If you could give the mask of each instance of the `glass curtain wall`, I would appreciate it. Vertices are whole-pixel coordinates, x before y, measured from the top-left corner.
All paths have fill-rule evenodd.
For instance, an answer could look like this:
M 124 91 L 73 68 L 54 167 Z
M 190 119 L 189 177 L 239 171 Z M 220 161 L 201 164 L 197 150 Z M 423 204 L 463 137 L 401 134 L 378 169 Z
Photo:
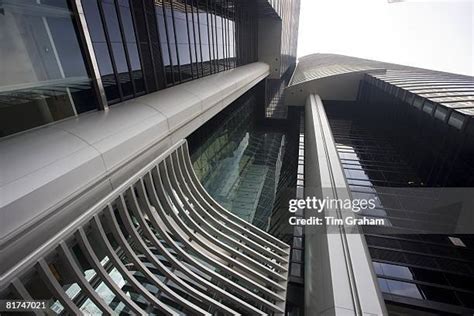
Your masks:
M 166 85 L 170 86 L 235 67 L 235 8 L 234 0 L 209 1 L 205 0 L 191 1 L 187 0 L 157 0 L 155 9 L 160 41 L 161 50 L 163 54 L 163 63 L 166 75 Z
M 90 0 L 82 2 L 108 101 L 111 104 L 177 84 L 235 67 L 235 8 L 234 0 L 220 0 L 216 1 L 204 0 L 150 0 L 131 2 L 127 0 Z
M 5 0 L 0 2 L 0 74 L 0 137 L 69 117 L 96 108 L 89 77 L 77 35 L 75 21 L 67 1 L 30 0 L 22 1 Z
M 109 105 L 184 82 L 230 69 L 256 60 L 256 31 L 257 7 L 254 1 L 217 0 L 82 0 L 81 4 L 84 12 L 87 30 L 90 37 L 105 93 Z M 76 2 L 71 0 L 5 0 L 0 2 L 0 52 L 2 77 L 0 81 L 0 137 L 4 136 L 79 114 L 86 111 L 98 109 L 97 97 L 92 87 L 91 70 L 86 53 L 79 17 L 76 13 Z
M 111 104 L 131 98 L 145 93 L 145 84 L 143 76 L 142 67 L 137 44 L 137 39 L 135 31 L 134 21 L 131 12 L 129 0 L 88 0 L 82 2 L 88 26 L 106 95 L 109 104 Z
M 384 218 L 390 222 L 391 227 L 381 231 L 366 225 L 363 229 L 380 287 L 390 312 L 399 310 L 402 305 L 407 315 L 416 314 L 420 310 L 434 312 L 433 315 L 470 314 L 474 309 L 474 239 L 472 235 L 418 233 L 425 231 L 428 222 L 437 218 L 444 223 L 449 223 L 455 216 L 436 209 L 423 210 L 423 206 L 438 198 L 434 188 L 471 187 L 473 178 L 472 151 L 467 142 L 460 142 L 463 138 L 467 140 L 467 135 L 462 135 L 460 131 L 443 123 L 444 127 L 438 125 L 425 113 L 406 103 L 401 102 L 373 86 L 365 84 L 366 101 L 357 104 L 333 103 L 326 102 L 326 110 L 340 160 L 353 198 L 374 198 L 378 200 L 377 208 L 361 213 L 372 218 Z M 457 170 L 458 166 L 463 171 L 463 176 Z

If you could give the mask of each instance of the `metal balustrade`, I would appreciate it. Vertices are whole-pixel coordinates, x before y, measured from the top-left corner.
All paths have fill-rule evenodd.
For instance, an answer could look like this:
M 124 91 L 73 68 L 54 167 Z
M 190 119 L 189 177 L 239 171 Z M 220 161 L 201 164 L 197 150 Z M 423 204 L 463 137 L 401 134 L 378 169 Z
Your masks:
M 27 300 L 51 299 L 53 312 L 64 314 L 100 313 L 105 314 L 160 314 L 173 315 L 190 314 L 194 315 L 227 314 L 284 314 L 290 246 L 232 214 L 213 200 L 201 185 L 192 168 L 186 141 L 182 140 L 157 158 L 21 262 L 0 277 L 4 288 L 0 289 L 2 298 Z

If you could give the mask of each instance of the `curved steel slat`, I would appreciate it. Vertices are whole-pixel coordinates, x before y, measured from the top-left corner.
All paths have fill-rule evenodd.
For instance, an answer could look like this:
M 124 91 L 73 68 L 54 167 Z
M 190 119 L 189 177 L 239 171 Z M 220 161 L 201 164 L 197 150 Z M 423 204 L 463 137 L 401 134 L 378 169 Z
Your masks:
M 134 203 L 138 203 L 140 207 L 132 207 L 132 211 L 147 237 L 154 246 L 161 251 L 161 253 L 169 262 L 183 273 L 194 281 L 205 287 L 212 289 L 214 295 L 230 300 L 238 304 L 252 313 L 262 314 L 262 312 L 245 302 L 234 296 L 212 283 L 202 277 L 188 268 L 174 256 L 173 256 L 152 231 L 144 216 L 142 209 L 148 208 L 147 203 L 139 202 L 134 192 L 130 192 L 133 194 Z M 143 184 L 141 181 L 135 188 L 142 196 L 143 192 L 141 189 Z M 160 233 L 161 238 L 164 234 Z M 223 309 L 224 311 L 229 310 Z
M 129 283 L 135 289 L 142 295 L 158 309 L 167 315 L 178 315 L 174 310 L 164 303 L 160 301 L 143 286 L 130 272 L 125 266 L 118 256 L 114 250 L 107 237 L 100 221 L 97 215 L 93 219 L 92 224 L 92 228 L 95 229 L 98 234 L 101 238 L 105 245 L 105 250 L 110 260 L 114 262 L 115 266 Z
M 195 185 L 178 152 L 178 151 L 171 153 L 172 158 L 174 161 L 175 170 L 178 169 L 182 177 L 183 187 L 188 195 L 193 198 L 193 200 L 201 206 L 201 209 L 204 209 L 208 219 L 226 233 L 245 241 L 245 245 L 262 254 L 270 258 L 276 259 L 278 262 L 288 263 L 288 256 L 285 258 L 278 254 L 260 245 L 237 230 L 233 228 L 234 226 L 228 224 L 225 220 L 221 218 L 221 221 L 217 220 L 214 215 L 222 216 L 218 211 L 214 210 L 210 203 L 204 198 Z
M 94 269 L 98 275 L 100 275 L 102 281 L 113 291 L 116 296 L 120 297 L 122 303 L 126 305 L 131 311 L 137 314 L 145 314 L 145 311 L 140 308 L 137 304 L 132 301 L 130 297 L 125 294 L 112 279 L 101 264 L 90 244 L 82 227 L 80 227 L 76 233 L 76 239 L 83 252 L 89 263 Z
M 274 271 L 257 260 L 265 261 L 273 266 L 278 266 L 276 263 L 257 253 L 257 259 L 244 252 L 245 251 L 240 252 L 239 247 L 244 248 L 244 246 L 248 252 L 251 249 L 229 238 L 220 232 L 214 227 L 210 226 L 202 217 L 201 215 L 197 213 L 195 207 L 201 207 L 197 203 L 194 208 L 188 203 L 187 197 L 183 193 L 177 179 L 177 171 L 175 170 L 170 156 L 164 160 L 166 170 L 169 170 L 166 176 L 171 180 L 168 184 L 178 195 L 182 203 L 184 203 L 191 219 L 197 224 L 200 231 L 210 238 L 216 244 L 220 245 L 225 250 L 241 260 L 251 264 L 263 272 L 271 275 L 271 277 L 279 281 L 283 281 L 287 278 Z M 206 226 L 209 230 L 217 235 L 216 237 L 208 231 L 204 230 Z M 280 270 L 287 271 L 283 267 L 279 266 Z M 237 248 L 237 249 L 231 247 L 231 245 Z M 195 215 L 193 219 L 192 213 Z
M 67 247 L 64 242 L 59 242 L 58 252 L 68 264 L 71 269 L 74 273 L 76 279 L 80 285 L 81 288 L 100 310 L 104 313 L 110 315 L 114 313 L 114 312 L 102 298 L 98 294 L 92 287 L 88 281 L 85 278 L 80 268 L 73 257 L 73 255 Z
M 133 239 L 137 242 L 141 249 L 145 252 L 145 256 L 149 259 L 151 263 L 158 267 L 159 270 L 168 278 L 183 288 L 198 299 L 201 300 L 222 311 L 231 314 L 238 314 L 238 313 L 199 291 L 184 281 L 171 271 L 152 253 L 138 233 L 136 228 L 132 225 L 132 220 L 128 212 L 128 209 L 122 196 L 121 199 L 121 208 L 119 205 L 119 212 L 126 227 Z M 132 192 L 133 187 L 126 192 L 127 199 L 128 198 L 130 207 L 134 213 L 140 212 L 138 202 Z M 160 243 L 158 249 L 162 251 L 166 250 Z M 198 312 L 202 310 L 197 309 L 194 311 Z M 200 308 L 197 305 L 196 308 Z M 156 238 L 154 235 L 151 236 Z
M 40 259 L 37 263 L 36 268 L 41 278 L 42 278 L 46 285 L 52 293 L 60 302 L 67 312 L 72 315 L 79 315 L 83 313 L 79 309 L 74 303 L 68 296 L 63 289 L 52 273 L 50 269 L 44 259 Z
M 151 200 L 152 204 L 159 213 L 161 220 L 166 221 L 173 220 L 173 223 L 169 223 L 167 227 L 172 230 L 173 234 L 179 235 L 182 242 L 188 245 L 189 249 L 195 249 L 195 245 L 191 243 L 191 239 L 194 241 L 193 233 L 184 224 L 181 219 L 174 214 L 173 207 L 168 199 L 163 192 L 161 181 L 157 179 L 157 167 L 155 167 L 149 176 L 145 177 L 145 182 L 151 187 Z M 194 252 L 203 260 L 214 266 L 218 266 L 222 270 L 254 287 L 256 287 L 261 291 L 278 301 L 284 301 L 283 297 L 261 284 L 229 266 L 223 263 L 219 260 L 203 251 L 196 251 Z M 182 236 L 178 231 L 178 227 L 187 237 Z M 164 209 L 168 209 L 171 216 L 169 218 Z M 162 200 L 164 204 L 161 206 L 160 200 Z
M 19 277 L 35 268 L 55 299 L 61 303 L 66 314 L 83 314 L 80 309 L 66 293 L 43 258 L 57 259 L 52 254 L 57 251 L 62 262 L 66 263 L 68 272 L 81 289 L 84 299 L 88 298 L 106 315 L 115 313 L 95 289 L 96 284 L 103 284 L 114 294 L 115 300 L 127 307 L 130 314 L 146 314 L 152 312 L 152 307 L 167 315 L 176 315 L 184 313 L 195 315 L 226 314 L 238 315 L 237 310 L 254 315 L 283 314 L 288 276 L 289 246 L 224 209 L 204 190 L 192 168 L 186 141 L 181 140 L 163 153 L 78 217 L 42 246 L 41 252 L 37 251 L 26 258 L 11 273 L 9 291 L 24 299 L 33 299 L 21 282 Z M 89 282 L 69 245 L 79 246 L 91 268 L 95 271 L 94 282 Z M 108 272 L 109 268 L 117 270 L 128 284 L 123 289 Z M 110 260 L 104 267 L 98 256 L 99 252 Z M 131 297 L 126 293 L 131 290 L 136 296 Z M 108 239 L 113 235 L 114 241 Z
M 245 237 L 241 234 L 217 220 L 208 212 L 212 207 L 202 196 L 197 190 L 190 179 L 188 173 L 182 169 L 179 163 L 177 154 L 175 152 L 170 155 L 173 172 L 172 182 L 179 188 L 180 196 L 190 198 L 195 211 L 203 222 L 211 231 L 215 231 L 232 245 L 237 248 L 241 248 L 243 252 L 255 259 L 260 260 L 274 267 L 283 272 L 287 272 L 287 268 L 284 265 L 288 260 L 270 251 L 262 251 L 263 247 L 258 248 L 256 243 Z M 243 238 L 245 242 L 241 242 Z
M 178 245 L 176 243 L 166 230 L 164 226 L 165 220 L 160 221 L 158 218 L 158 214 L 155 208 L 150 204 L 143 180 L 142 178 L 138 187 L 138 192 L 144 199 L 142 208 L 145 212 L 145 214 L 150 222 L 147 225 L 154 228 L 165 241 L 177 254 L 183 258 L 196 269 L 201 271 L 212 278 L 218 279 L 219 282 L 224 283 L 227 287 L 231 287 L 235 291 L 239 292 L 239 294 L 248 296 L 262 304 L 268 304 L 268 302 L 261 297 L 224 277 L 192 257 Z M 240 304 L 245 308 L 252 312 L 252 311 L 259 314 L 265 314 L 253 306 L 248 304 L 240 299 L 227 292 L 224 292 L 226 297 Z M 213 283 L 211 283 L 199 275 L 191 271 L 190 272 L 196 275 L 198 280 L 202 280 L 203 284 L 216 287 Z M 272 309 L 276 308 L 276 311 L 281 311 L 274 305 L 270 303 L 267 307 Z M 144 221 L 144 214 L 140 214 L 140 218 Z M 179 264 L 179 259 L 175 258 L 173 259 Z M 170 223 L 167 220 L 166 223 Z
M 198 314 L 203 315 L 211 315 L 194 304 L 185 299 L 177 293 L 170 288 L 151 272 L 147 266 L 141 261 L 132 249 L 119 227 L 117 220 L 110 205 L 109 207 L 105 212 L 108 224 L 111 229 L 114 236 L 130 259 L 132 259 L 134 264 L 147 278 L 151 282 L 159 289 L 174 300 L 183 304 L 187 308 L 193 311 Z M 135 243 L 140 241 L 135 239 Z M 123 201 L 123 197 L 119 200 Z
M 284 290 L 283 286 L 263 275 L 262 272 L 256 271 L 249 266 L 245 265 L 244 262 L 239 261 L 234 257 L 244 258 L 241 253 L 238 253 L 206 232 L 191 218 L 187 212 L 180 212 L 186 219 L 190 223 L 191 227 L 194 231 L 194 238 L 200 245 L 202 247 L 211 253 L 239 269 L 247 273 L 267 285 L 277 289 Z M 165 161 L 167 160 L 165 157 L 165 160 L 159 163 L 157 171 L 159 180 L 165 187 L 160 188 L 169 193 L 167 197 L 171 199 L 173 205 L 176 207 L 180 203 L 176 200 L 176 196 L 173 194 L 168 174 L 167 167 Z M 229 253 L 227 255 L 224 251 Z
M 183 155 L 185 164 L 189 173 L 194 180 L 193 182 L 199 191 L 216 210 L 220 212 L 223 217 L 232 222 L 244 233 L 251 235 L 252 237 L 278 252 L 282 255 L 288 255 L 289 247 L 290 246 L 252 225 L 225 209 L 211 197 L 201 184 L 193 170 L 187 146 L 182 146 L 176 150 L 179 151 L 183 151 L 182 155 Z
M 150 208 L 145 208 L 145 211 L 157 230 L 165 237 L 168 244 L 172 245 L 174 249 L 193 263 L 193 266 L 198 268 L 202 271 L 209 274 L 217 278 L 228 286 L 232 286 L 241 293 L 249 296 L 258 302 L 277 312 L 283 312 L 278 307 L 247 289 L 219 274 L 212 270 L 208 267 L 192 257 L 178 245 L 174 241 L 169 235 L 170 233 L 182 242 L 188 249 L 194 249 L 188 239 L 183 237 L 177 230 L 175 225 L 171 223 L 171 219 L 165 213 L 164 209 L 159 201 L 155 191 L 154 185 L 150 175 L 144 177 L 148 189 L 150 200 Z M 266 288 L 224 265 L 220 262 L 216 261 L 200 252 L 195 252 L 198 256 L 210 265 L 216 266 L 220 269 L 241 280 L 250 287 L 251 291 L 255 288 L 276 299 L 282 302 L 283 298 Z M 169 233 L 164 231 L 164 229 L 169 230 Z

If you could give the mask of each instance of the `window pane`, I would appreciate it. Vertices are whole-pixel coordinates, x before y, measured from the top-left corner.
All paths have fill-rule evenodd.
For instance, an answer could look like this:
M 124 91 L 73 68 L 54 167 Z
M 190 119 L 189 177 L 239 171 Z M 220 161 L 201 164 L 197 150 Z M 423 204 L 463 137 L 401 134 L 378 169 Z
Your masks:
M 115 6 L 112 1 L 108 1 L 104 0 L 102 5 L 106 22 L 109 37 L 111 42 L 122 42 L 121 34 L 118 22 L 117 14 L 115 8 Z
M 128 1 L 121 1 L 126 5 L 122 5 L 118 8 L 120 8 L 120 14 L 124 31 L 125 38 L 127 43 L 135 43 L 136 41 L 136 37 L 135 35 L 133 22 L 129 5 L 128 6 Z
M 105 42 L 105 35 L 103 30 L 103 26 L 98 8 L 97 1 L 86 1 L 82 0 L 82 5 L 85 15 L 90 35 L 93 42 Z
M 415 284 L 402 282 L 391 280 L 386 280 L 387 283 L 390 290 L 390 293 L 393 294 L 410 297 L 412 298 L 423 299 L 423 296 L 419 288 Z
M 55 10 L 47 10 L 45 2 L 38 3 L 34 1 L 21 3 L 12 1 L 0 11 L 0 31 L 2 39 L 1 47 L 9 49 L 0 49 L 0 60 L 2 64 L 2 73 L 0 77 L 0 87 L 2 91 L 0 98 L 0 137 L 65 118 L 74 115 L 76 111 L 73 94 L 91 89 L 84 59 L 66 0 L 50 2 L 54 6 Z M 32 88 L 25 89 L 23 84 L 28 84 Z M 91 106 L 85 107 L 80 110 L 88 110 Z M 93 98 L 90 103 L 96 104 Z

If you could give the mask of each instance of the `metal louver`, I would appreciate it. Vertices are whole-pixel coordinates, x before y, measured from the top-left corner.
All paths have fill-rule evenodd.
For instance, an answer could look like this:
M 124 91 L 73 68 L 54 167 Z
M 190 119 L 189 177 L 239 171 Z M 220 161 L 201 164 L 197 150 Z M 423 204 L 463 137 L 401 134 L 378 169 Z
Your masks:
M 288 245 L 230 213 L 209 196 L 199 182 L 192 168 L 186 141 L 182 140 L 149 164 L 63 230 L 46 244 L 1 277 L 4 288 L 1 295 L 10 299 L 29 300 L 51 299 L 53 303 L 52 310 L 61 314 L 83 314 L 91 309 L 106 314 L 164 314 L 168 315 L 189 314 L 195 315 L 222 314 L 283 314 L 285 304 L 290 249 Z M 39 281 L 44 291 L 37 292 Z M 32 279 L 37 280 L 34 286 L 30 285 Z

